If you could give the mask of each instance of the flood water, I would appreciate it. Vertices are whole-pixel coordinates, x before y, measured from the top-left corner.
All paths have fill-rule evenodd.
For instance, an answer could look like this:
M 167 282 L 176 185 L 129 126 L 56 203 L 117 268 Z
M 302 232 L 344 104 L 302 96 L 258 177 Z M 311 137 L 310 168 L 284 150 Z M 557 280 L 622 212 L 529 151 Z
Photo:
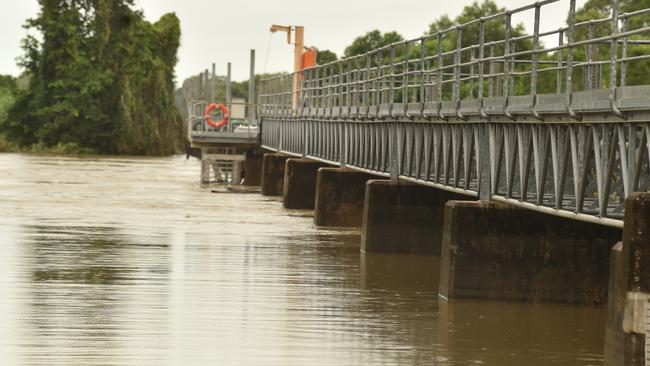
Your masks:
M 423 256 L 360 254 L 358 230 L 327 230 L 314 227 L 310 211 L 286 211 L 278 200 L 256 194 L 216 193 L 199 186 L 199 162 L 181 157 L 144 159 L 136 158 L 79 158 L 0 154 L 0 365 L 501 365 L 601 365 L 606 310 L 599 308 L 470 301 L 446 301 L 436 297 L 438 258 Z

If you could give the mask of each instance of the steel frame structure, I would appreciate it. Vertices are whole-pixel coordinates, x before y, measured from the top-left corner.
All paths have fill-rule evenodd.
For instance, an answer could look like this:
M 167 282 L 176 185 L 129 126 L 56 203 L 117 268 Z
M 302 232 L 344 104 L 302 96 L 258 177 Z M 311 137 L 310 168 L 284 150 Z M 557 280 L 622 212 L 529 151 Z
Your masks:
M 360 55 L 301 71 L 297 75 L 301 82 L 294 94 L 293 74 L 265 80 L 261 82 L 258 106 L 262 129 L 262 144 L 265 148 L 377 174 L 477 196 L 483 200 L 501 201 L 552 214 L 622 228 L 624 200 L 631 192 L 650 191 L 650 85 L 628 85 L 628 73 L 650 65 L 650 27 L 644 26 L 650 18 L 650 8 L 621 14 L 618 0 L 611 1 L 610 17 L 576 23 L 575 0 L 569 2 L 568 25 L 557 30 L 540 32 L 540 19 L 543 7 L 558 0 L 545 0 L 517 9 L 492 15 L 412 40 L 396 43 Z M 521 35 L 513 28 L 512 16 L 533 11 L 534 30 L 532 35 Z M 486 39 L 487 29 L 498 29 L 499 39 Z M 542 46 L 550 38 L 558 43 L 549 47 Z M 299 99 L 294 108 L 292 97 L 296 92 Z M 462 43 L 465 36 L 472 44 Z

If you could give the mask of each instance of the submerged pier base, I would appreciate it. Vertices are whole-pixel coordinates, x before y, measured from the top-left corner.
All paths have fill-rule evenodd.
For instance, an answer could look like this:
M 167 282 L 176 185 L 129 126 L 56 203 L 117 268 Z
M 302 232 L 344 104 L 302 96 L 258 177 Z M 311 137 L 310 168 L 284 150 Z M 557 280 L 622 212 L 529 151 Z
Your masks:
M 283 203 L 284 207 L 290 209 L 314 209 L 315 203 L 317 177 L 318 169 L 329 166 L 328 164 L 312 160 L 297 158 L 291 158 L 286 160 L 283 193 L 284 198 Z
M 284 184 L 285 166 L 286 160 L 290 157 L 286 155 L 277 153 L 265 153 L 262 162 L 261 187 L 261 193 L 265 196 L 282 196 Z
M 255 148 L 255 149 L 248 150 L 245 154 L 244 169 L 244 185 L 251 186 L 260 186 L 261 184 L 262 164 L 263 154 L 260 149 Z
M 383 180 L 369 180 L 366 185 L 362 227 L 361 250 L 367 252 L 391 252 L 433 254 L 439 254 L 441 249 L 442 231 L 444 206 L 447 201 L 457 199 L 470 199 L 470 197 L 421 185 Z
M 623 240 L 612 248 L 610 263 L 610 276 L 608 306 L 608 315 L 605 339 L 605 366 L 640 365 L 645 365 L 650 351 L 648 344 L 650 333 L 650 194 L 644 193 L 631 194 L 626 201 Z
M 552 216 L 502 203 L 484 202 L 450 201 L 446 206 L 442 250 L 439 295 L 449 298 L 460 298 L 552 302 L 600 305 L 605 304 L 607 293 L 609 252 L 613 244 L 620 239 L 622 233 L 619 229 Z
M 377 176 L 343 168 L 322 168 L 318 169 L 314 219 L 315 224 L 319 226 L 338 227 L 361 227 L 362 222 L 366 185 L 366 181 L 377 178 Z

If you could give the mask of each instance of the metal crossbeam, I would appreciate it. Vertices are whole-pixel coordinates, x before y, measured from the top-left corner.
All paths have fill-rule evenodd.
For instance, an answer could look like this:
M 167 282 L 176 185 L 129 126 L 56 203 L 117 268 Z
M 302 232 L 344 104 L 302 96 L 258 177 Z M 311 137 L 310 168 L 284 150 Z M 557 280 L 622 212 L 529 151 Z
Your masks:
M 483 200 L 496 200 L 558 215 L 622 228 L 623 201 L 632 192 L 650 190 L 650 85 L 630 85 L 628 71 L 639 65 L 650 65 L 649 32 L 650 8 L 620 15 L 617 1 L 612 1 L 611 17 L 575 23 L 575 0 L 570 1 L 568 26 L 554 31 L 539 31 L 541 8 L 557 0 L 548 0 L 510 11 L 488 16 L 433 34 L 383 47 L 365 54 L 300 71 L 298 76 L 301 81 L 297 106 L 293 105 L 293 74 L 266 80 L 260 85 L 259 102 L 263 146 L 270 149 L 445 189 L 479 196 Z M 513 35 L 512 15 L 531 11 L 534 18 L 533 35 Z M 504 30 L 499 39 L 486 39 L 487 26 Z M 478 37 L 477 44 L 465 45 L 462 37 Z M 557 39 L 557 44 L 543 47 L 542 40 Z

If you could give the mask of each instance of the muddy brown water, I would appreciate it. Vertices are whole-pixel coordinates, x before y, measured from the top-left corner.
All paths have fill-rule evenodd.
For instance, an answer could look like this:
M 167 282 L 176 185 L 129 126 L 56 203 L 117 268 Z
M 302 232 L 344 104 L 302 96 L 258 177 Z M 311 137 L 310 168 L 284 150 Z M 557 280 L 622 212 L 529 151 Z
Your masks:
M 605 312 L 602 308 L 473 301 L 447 301 L 436 297 L 437 257 L 359 253 L 359 231 L 315 228 L 310 211 L 284 211 L 279 201 L 255 194 L 215 193 L 198 185 L 200 162 L 182 157 L 158 158 L 79 158 L 0 154 L 0 365 L 475 365 L 601 365 L 602 358 Z

